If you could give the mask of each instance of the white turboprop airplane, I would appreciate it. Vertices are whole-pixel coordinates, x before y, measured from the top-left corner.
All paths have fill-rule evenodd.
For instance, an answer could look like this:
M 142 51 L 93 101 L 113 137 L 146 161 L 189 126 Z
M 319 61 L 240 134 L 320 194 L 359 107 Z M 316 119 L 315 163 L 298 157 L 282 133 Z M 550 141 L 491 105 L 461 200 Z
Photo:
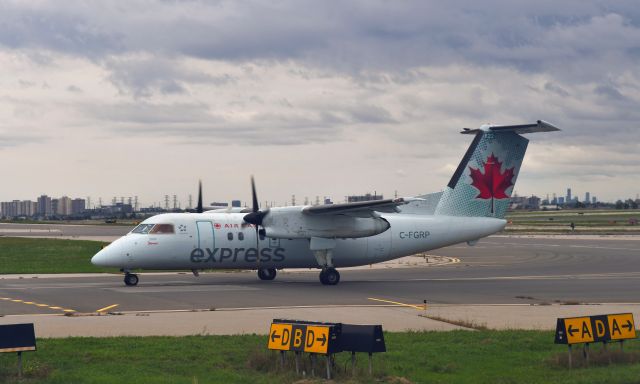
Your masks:
M 130 271 L 137 269 L 191 269 L 196 277 L 201 269 L 255 269 L 260 280 L 273 280 L 279 268 L 320 268 L 320 283 L 334 286 L 341 279 L 336 267 L 368 265 L 463 242 L 473 245 L 481 238 L 503 230 L 506 224 L 504 218 L 528 143 L 522 134 L 560 130 L 550 124 L 540 120 L 533 124 L 505 126 L 484 125 L 477 129 L 464 129 L 463 134 L 473 135 L 474 139 L 444 191 L 418 197 L 324 205 L 275 207 L 260 211 L 253 177 L 251 181 L 253 202 L 252 209 L 228 209 L 203 211 L 201 184 L 199 189 L 198 208 L 195 213 L 173 213 L 156 215 L 143 221 L 128 234 L 113 242 L 93 256 L 92 263 L 101 266 L 120 268 L 125 273 L 124 282 L 130 286 L 138 285 L 138 276 Z

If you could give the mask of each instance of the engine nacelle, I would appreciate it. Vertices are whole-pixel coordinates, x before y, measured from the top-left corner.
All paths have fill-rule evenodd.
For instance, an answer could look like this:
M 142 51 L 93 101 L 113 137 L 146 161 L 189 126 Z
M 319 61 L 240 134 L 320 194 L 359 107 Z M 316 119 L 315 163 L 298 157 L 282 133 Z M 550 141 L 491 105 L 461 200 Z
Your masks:
M 271 209 L 262 222 L 266 236 L 273 238 L 309 238 L 313 237 L 328 238 L 357 238 L 373 236 L 384 232 L 390 228 L 390 224 L 384 219 L 380 217 L 356 217 L 345 215 L 311 215 L 303 213 L 301 207 L 286 207 Z

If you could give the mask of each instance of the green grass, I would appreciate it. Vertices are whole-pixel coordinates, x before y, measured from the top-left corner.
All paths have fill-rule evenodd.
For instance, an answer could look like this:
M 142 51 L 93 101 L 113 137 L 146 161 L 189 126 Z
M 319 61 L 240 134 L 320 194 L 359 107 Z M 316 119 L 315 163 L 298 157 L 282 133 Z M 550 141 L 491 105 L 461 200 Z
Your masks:
M 506 229 L 509 232 L 544 232 L 563 233 L 568 234 L 573 233 L 568 225 L 573 222 L 576 227 L 576 231 L 605 234 L 603 233 L 626 234 L 640 232 L 640 225 L 631 225 L 632 220 L 640 220 L 640 211 L 636 210 L 568 210 L 566 211 L 537 211 L 533 212 L 521 211 L 510 212 L 506 218 L 509 222 Z
M 92 338 L 46 339 L 38 341 L 38 352 L 24 353 L 25 365 L 25 377 L 21 383 L 288 383 L 302 379 L 293 370 L 291 357 L 285 370 L 278 368 L 278 354 L 265 350 L 266 336 L 227 336 Z M 593 358 L 593 366 L 569 369 L 559 363 L 566 354 L 566 347 L 553 344 L 553 332 L 533 331 L 454 331 L 450 332 L 385 333 L 388 352 L 374 355 L 374 375 L 370 378 L 366 373 L 366 354 L 358 354 L 358 376 L 351 379 L 349 353 L 336 354 L 336 382 L 437 383 L 623 383 L 638 382 L 640 375 L 640 363 L 609 363 Z M 16 354 L 3 354 L 0 358 L 0 383 L 19 383 L 15 375 Z M 632 340 L 625 345 L 625 356 L 637 358 L 640 350 L 638 343 Z M 593 345 L 591 350 L 594 357 L 602 347 Z M 577 366 L 581 359 L 576 352 L 573 359 Z M 303 363 L 308 370 L 310 361 L 305 357 Z
M 106 243 L 94 241 L 50 239 L 16 238 L 10 238 L 0 237 L 0 274 L 27 273 L 70 273 L 93 272 L 112 272 L 116 270 L 97 267 L 90 263 L 90 258 L 102 248 Z

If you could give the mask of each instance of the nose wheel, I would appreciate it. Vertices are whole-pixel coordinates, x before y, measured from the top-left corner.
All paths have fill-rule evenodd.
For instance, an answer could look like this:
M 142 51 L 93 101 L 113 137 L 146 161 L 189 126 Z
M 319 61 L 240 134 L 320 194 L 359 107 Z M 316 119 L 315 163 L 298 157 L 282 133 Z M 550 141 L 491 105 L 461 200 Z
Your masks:
M 276 276 L 277 273 L 275 268 L 267 268 L 265 269 L 258 269 L 257 273 L 260 280 L 267 281 L 274 280 Z
M 136 286 L 138 283 L 139 279 L 137 275 L 136 274 L 126 273 L 125 274 L 124 281 L 125 285 L 130 286 Z
M 337 285 L 340 280 L 340 275 L 338 271 L 334 268 L 332 267 L 326 267 L 328 268 L 323 268 L 319 276 L 320 282 L 324 285 Z

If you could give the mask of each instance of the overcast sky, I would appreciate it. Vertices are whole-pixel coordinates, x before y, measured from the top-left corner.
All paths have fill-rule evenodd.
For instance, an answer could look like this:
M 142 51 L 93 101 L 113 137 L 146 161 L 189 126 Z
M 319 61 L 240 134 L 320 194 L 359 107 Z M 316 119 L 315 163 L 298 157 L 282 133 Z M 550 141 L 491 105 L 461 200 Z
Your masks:
M 164 200 L 164 195 L 177 194 L 183 206 L 202 178 L 206 202 L 250 199 L 249 175 L 255 174 L 260 201 L 286 202 L 294 193 L 299 201 L 328 196 L 339 202 L 345 195 L 372 192 L 409 196 L 443 189 L 472 138 L 458 133 L 462 127 L 476 127 L 484 123 L 513 124 L 547 120 L 560 127 L 563 132 L 529 135 L 530 145 L 515 190 L 520 194 L 564 194 L 568 186 L 582 198 L 586 190 L 604 200 L 633 197 L 640 192 L 640 8 L 637 1 L 330 1 L 4 1 L 0 5 L 0 200 L 33 199 L 40 195 L 102 198 L 105 203 L 115 196 L 137 196 L 144 205 Z

